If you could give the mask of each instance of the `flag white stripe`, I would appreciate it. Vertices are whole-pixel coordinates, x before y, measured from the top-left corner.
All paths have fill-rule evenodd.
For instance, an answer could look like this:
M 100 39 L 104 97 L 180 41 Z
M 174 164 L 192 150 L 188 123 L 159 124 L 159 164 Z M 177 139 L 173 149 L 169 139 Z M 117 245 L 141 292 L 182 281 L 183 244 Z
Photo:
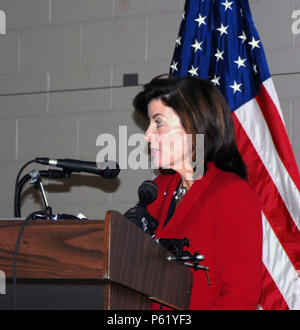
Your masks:
M 266 79 L 263 83 L 264 86 L 274 103 L 283 122 L 285 125 L 285 122 L 281 108 L 280 104 L 272 78 Z
M 263 232 L 263 262 L 277 286 L 279 290 L 284 298 L 289 308 L 293 310 L 300 309 L 300 279 L 297 272 L 291 263 L 289 259 L 272 229 L 267 219 L 264 214 L 262 214 Z
M 260 108 L 255 99 L 253 99 L 243 105 L 234 112 L 243 127 L 272 179 L 291 216 L 300 231 L 300 193 L 286 170 L 286 169 L 277 153 L 270 133 Z

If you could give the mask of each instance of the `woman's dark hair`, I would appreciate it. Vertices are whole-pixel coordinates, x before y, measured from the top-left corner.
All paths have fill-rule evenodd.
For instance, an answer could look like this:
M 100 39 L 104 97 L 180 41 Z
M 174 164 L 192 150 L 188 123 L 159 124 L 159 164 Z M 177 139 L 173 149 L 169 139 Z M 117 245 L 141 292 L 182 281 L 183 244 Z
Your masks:
M 247 180 L 247 169 L 236 146 L 232 116 L 226 101 L 220 92 L 210 81 L 198 78 L 190 77 L 175 77 L 163 75 L 153 78 L 133 100 L 133 105 L 136 110 L 143 115 L 148 118 L 148 104 L 154 99 L 161 99 L 164 104 L 174 109 L 181 119 L 182 124 L 187 133 L 192 134 L 194 142 L 196 134 L 204 134 L 204 170 L 206 171 L 208 162 L 213 162 L 217 168 L 226 171 L 235 173 L 245 180 Z

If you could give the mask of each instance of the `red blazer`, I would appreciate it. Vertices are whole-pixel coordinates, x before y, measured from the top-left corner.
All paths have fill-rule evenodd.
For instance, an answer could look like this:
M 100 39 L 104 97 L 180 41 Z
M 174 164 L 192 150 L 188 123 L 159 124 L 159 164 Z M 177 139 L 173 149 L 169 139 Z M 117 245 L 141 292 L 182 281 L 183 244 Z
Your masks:
M 205 260 L 201 264 L 209 267 L 210 287 L 208 283 L 205 272 L 201 270 L 193 271 L 193 285 L 190 305 L 190 309 L 256 309 L 260 296 L 262 276 L 262 233 L 261 210 L 260 203 L 255 193 L 247 183 L 235 174 L 218 169 L 210 162 L 207 171 L 203 178 L 196 180 L 177 207 L 172 217 L 164 228 L 163 226 L 174 191 L 181 180 L 179 174 L 160 175 L 155 180 L 158 186 L 158 192 L 157 199 L 148 206 L 148 212 L 160 222 L 156 232 L 156 237 L 163 238 L 188 238 L 190 243 L 189 251 L 193 254 L 197 251 L 204 256 Z M 153 309 L 160 308 L 159 304 L 153 304 Z

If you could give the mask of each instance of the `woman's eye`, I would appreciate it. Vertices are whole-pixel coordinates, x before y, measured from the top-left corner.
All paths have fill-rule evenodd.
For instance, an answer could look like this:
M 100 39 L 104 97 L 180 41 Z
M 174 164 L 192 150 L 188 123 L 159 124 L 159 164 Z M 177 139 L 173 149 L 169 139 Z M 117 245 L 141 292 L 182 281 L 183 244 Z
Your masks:
M 155 121 L 157 127 L 163 126 L 161 125 L 163 124 L 162 120 L 158 119 Z

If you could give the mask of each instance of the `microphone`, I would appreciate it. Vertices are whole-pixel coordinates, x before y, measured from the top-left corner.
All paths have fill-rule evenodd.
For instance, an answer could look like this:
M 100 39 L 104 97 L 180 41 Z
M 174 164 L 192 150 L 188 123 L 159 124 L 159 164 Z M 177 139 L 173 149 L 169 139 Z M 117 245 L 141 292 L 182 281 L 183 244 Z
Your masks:
M 142 207 L 145 208 L 154 201 L 157 197 L 157 186 L 155 182 L 150 180 L 145 180 L 140 186 L 138 190 L 138 193 L 139 201 L 137 205 Z
M 59 159 L 39 158 L 35 158 L 35 162 L 40 164 L 53 166 L 57 167 L 62 168 L 67 171 L 74 172 L 84 172 L 99 175 L 103 177 L 108 179 L 115 178 L 119 175 L 120 169 L 118 163 L 111 161 L 107 161 L 99 163 L 87 161 L 83 161 L 71 159 Z
M 157 220 L 151 216 L 146 207 L 155 200 L 157 196 L 157 186 L 154 181 L 146 180 L 141 185 L 138 190 L 139 202 L 125 213 L 124 216 L 134 223 L 146 233 L 151 236 L 155 236 L 153 231 L 157 228 L 158 224 Z

